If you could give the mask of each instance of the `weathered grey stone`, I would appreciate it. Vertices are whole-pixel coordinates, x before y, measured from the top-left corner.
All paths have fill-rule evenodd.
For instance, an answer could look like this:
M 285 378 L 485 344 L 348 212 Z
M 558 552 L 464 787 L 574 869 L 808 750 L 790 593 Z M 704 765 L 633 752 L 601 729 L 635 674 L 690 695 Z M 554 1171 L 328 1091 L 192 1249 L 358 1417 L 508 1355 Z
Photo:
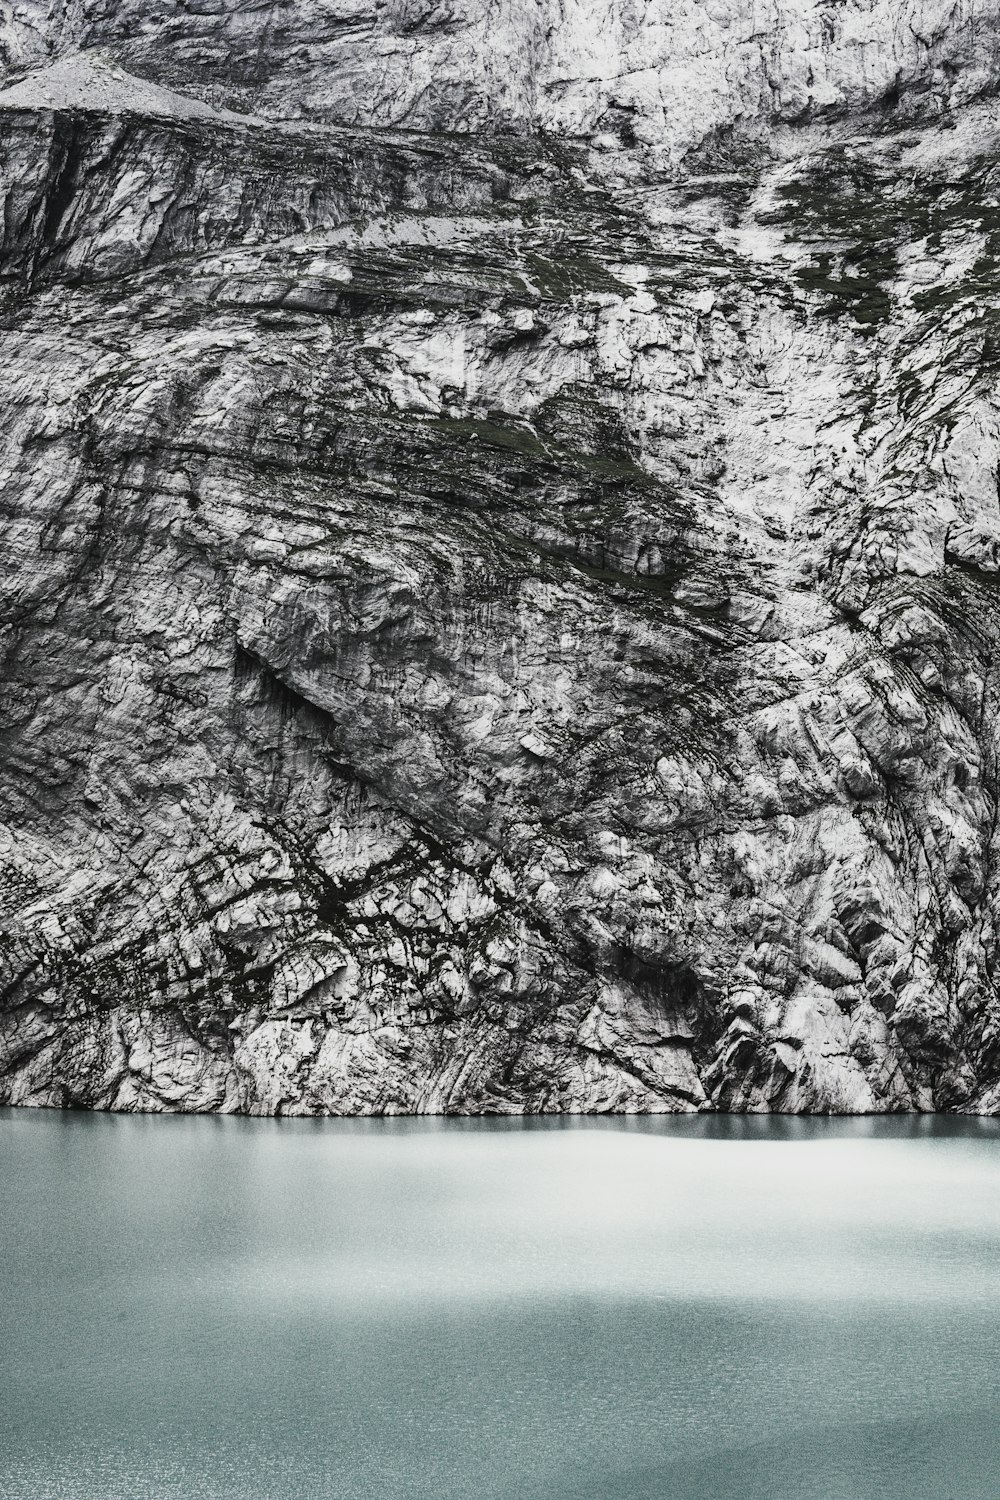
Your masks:
M 246 4 L 108 0 L 99 6 L 23 4 L 3 23 L 7 86 L 0 98 L 3 569 L 0 595 L 0 1100 L 27 1104 L 302 1113 L 565 1110 L 985 1110 L 1000 1108 L 1000 1000 L 997 971 L 998 319 L 998 18 L 992 10 L 875 0 L 839 7 L 646 4 Z

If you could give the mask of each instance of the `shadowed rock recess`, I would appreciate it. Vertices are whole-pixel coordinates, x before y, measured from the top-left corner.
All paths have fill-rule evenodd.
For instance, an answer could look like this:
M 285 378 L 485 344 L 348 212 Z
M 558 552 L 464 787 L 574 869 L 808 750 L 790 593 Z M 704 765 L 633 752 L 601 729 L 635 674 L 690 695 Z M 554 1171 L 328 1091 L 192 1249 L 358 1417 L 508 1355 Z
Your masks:
M 40 1105 L 297 1113 L 1000 1109 L 998 650 L 1000 639 L 1000 5 L 925 0 L 85 0 L 24 0 L 2 19 L 0 319 L 0 1102 Z

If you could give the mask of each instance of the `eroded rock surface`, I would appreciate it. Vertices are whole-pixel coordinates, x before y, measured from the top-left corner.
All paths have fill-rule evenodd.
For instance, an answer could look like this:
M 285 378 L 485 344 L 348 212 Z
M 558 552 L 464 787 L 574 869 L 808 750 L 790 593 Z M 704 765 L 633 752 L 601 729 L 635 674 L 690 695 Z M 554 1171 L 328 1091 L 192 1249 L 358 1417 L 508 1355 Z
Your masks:
M 867 0 L 836 6 L 460 0 L 28 4 L 4 21 L 0 105 L 3 566 L 0 591 L 0 1099 L 11 1103 L 295 1113 L 566 1110 L 996 1110 L 999 1106 L 997 659 L 1000 624 L 1000 148 L 997 8 Z

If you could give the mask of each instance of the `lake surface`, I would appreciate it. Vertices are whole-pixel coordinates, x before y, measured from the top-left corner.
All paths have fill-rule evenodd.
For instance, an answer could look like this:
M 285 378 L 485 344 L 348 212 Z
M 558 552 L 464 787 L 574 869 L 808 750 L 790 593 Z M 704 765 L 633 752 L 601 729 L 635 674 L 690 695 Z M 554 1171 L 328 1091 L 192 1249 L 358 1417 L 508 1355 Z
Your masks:
M 995 1121 L 710 1119 L 537 1122 L 316 1122 L 0 1111 L 0 1497 L 4 1500 L 997 1500 L 1000 1490 L 1000 1129 Z

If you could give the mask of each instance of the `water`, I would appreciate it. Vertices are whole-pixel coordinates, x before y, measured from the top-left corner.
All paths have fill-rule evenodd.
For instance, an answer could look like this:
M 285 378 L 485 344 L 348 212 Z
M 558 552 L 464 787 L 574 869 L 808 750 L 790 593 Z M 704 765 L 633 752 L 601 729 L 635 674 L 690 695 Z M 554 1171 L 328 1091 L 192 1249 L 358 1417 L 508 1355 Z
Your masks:
M 730 1120 L 522 1122 L 333 1122 L 108 1116 L 0 1111 L 0 1498 L 7 1500 L 995 1500 L 1000 1496 L 1000 1128 L 995 1122 Z

